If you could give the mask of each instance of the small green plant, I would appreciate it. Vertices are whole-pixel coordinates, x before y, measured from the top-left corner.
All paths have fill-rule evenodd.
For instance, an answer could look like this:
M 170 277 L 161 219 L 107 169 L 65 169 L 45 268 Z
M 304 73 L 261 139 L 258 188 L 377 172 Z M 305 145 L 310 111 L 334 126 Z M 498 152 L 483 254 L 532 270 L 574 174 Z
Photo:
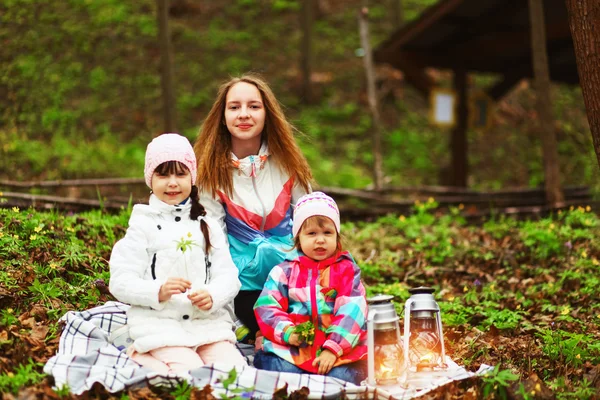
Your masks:
M 513 329 L 517 327 L 522 320 L 522 315 L 524 314 L 522 311 L 505 309 L 499 309 L 495 307 L 487 307 L 482 310 L 482 314 L 486 316 L 486 318 L 483 323 L 484 327 L 488 327 L 492 325 L 499 329 Z
M 5 308 L 7 309 L 3 309 L 0 313 L 0 326 L 9 327 L 17 323 L 18 319 L 15 315 L 15 311 L 11 308 Z
M 511 382 L 518 380 L 519 376 L 513 373 L 509 370 L 501 370 L 499 365 L 496 365 L 492 371 L 482 377 L 483 383 L 483 398 L 487 399 L 494 398 L 498 398 L 504 400 L 508 398 L 507 389 Z
M 63 251 L 62 259 L 65 264 L 74 267 L 87 261 L 89 257 L 85 252 L 85 248 L 82 243 L 75 242 L 71 242 L 66 245 Z M 70 232 L 74 232 L 73 228 L 71 228 Z M 65 229 L 69 232 L 69 228 Z
M 62 291 L 57 285 L 52 282 L 41 283 L 36 277 L 33 283 L 29 288 L 33 295 L 32 298 L 35 301 L 40 301 L 44 303 L 50 309 L 54 308 L 51 300 L 57 298 L 61 297 Z
M 177 250 L 179 250 L 183 253 L 191 249 L 192 246 L 197 246 L 197 244 L 194 239 L 185 239 L 183 236 L 179 241 L 175 241 Z M 192 235 L 193 234 L 189 233 L 187 234 L 188 238 L 191 238 Z
M 225 394 L 221 394 L 221 399 L 228 399 L 241 400 L 249 397 L 246 395 L 254 391 L 254 387 L 246 388 L 230 388 L 238 378 L 237 371 L 234 367 L 229 372 L 227 377 L 220 380 L 222 384 L 226 391 L 233 393 L 233 396 L 229 396 Z
M 70 396 L 71 394 L 71 389 L 68 384 L 64 384 L 59 387 L 54 389 L 55 393 L 60 397 L 62 398 L 66 398 Z
M 40 382 L 45 376 L 45 374 L 38 372 L 37 369 L 41 368 L 42 364 L 32 361 L 30 358 L 28 363 L 19 365 L 14 372 L 8 372 L 0 375 L 0 392 L 5 393 L 12 393 L 13 395 L 17 395 L 20 388 Z
M 171 393 L 175 398 L 175 400 L 186 400 L 190 399 L 193 386 L 190 386 L 187 380 L 183 380 L 182 382 L 177 385 L 177 386 Z
M 294 333 L 297 333 L 299 336 L 299 340 L 306 343 L 310 346 L 314 343 L 315 333 L 315 329 L 314 325 L 311 321 L 307 321 L 294 327 Z
M 524 244 L 539 258 L 547 258 L 558 253 L 563 247 L 563 242 L 557 232 L 555 224 L 550 220 L 544 220 L 537 223 L 526 221 L 520 230 L 520 234 Z
M 577 368 L 587 361 L 592 364 L 600 362 L 600 348 L 595 339 L 584 334 L 564 331 L 559 329 L 541 329 L 538 334 L 542 341 L 542 351 L 550 360 L 559 364 L 563 368 L 570 366 Z

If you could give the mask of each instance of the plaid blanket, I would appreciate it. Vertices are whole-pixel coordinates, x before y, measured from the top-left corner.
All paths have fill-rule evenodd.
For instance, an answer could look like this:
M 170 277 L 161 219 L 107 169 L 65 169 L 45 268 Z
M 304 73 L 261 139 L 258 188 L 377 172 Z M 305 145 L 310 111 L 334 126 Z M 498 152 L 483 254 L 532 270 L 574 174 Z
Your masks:
M 243 392 L 243 397 L 259 399 L 271 399 L 274 391 L 283 387 L 287 382 L 289 392 L 305 387 L 310 391 L 309 398 L 328 399 L 336 399 L 344 396 L 348 398 L 409 399 L 423 394 L 453 380 L 463 379 L 474 375 L 447 359 L 451 364 L 451 376 L 439 381 L 432 382 L 431 386 L 424 390 L 404 389 L 400 387 L 376 388 L 365 386 L 358 386 L 337 379 L 319 375 L 286 373 L 258 370 L 252 367 L 253 346 L 239 344 L 238 347 L 250 365 L 237 370 L 236 378 L 232 384 L 223 384 L 233 367 L 223 364 L 215 364 L 190 371 L 189 374 L 161 374 L 143 367 L 126 355 L 124 349 L 132 342 L 128 334 L 126 322 L 126 311 L 129 306 L 119 302 L 109 302 L 104 305 L 80 312 L 68 312 L 61 318 L 66 324 L 61 336 L 58 353 L 48 361 L 44 367 L 44 372 L 54 377 L 56 388 L 67 386 L 71 392 L 78 395 L 88 391 L 96 381 L 101 384 L 111 393 L 123 390 L 150 385 L 161 385 L 174 388 L 186 380 L 190 385 L 201 388 L 210 385 L 216 397 L 238 396 Z M 483 367 L 477 374 L 485 373 L 487 369 Z

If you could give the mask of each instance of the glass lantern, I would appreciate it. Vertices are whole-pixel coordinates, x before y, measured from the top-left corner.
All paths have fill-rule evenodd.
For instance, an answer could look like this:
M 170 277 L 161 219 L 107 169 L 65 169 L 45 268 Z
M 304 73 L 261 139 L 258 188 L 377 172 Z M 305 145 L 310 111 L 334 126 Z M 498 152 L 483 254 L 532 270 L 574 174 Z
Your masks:
M 392 385 L 398 383 L 404 370 L 404 354 L 403 350 L 399 324 L 399 317 L 392 302 L 393 296 L 385 295 L 378 295 L 368 299 L 369 309 L 367 319 L 368 370 L 368 384 L 372 386 L 379 385 Z
M 412 386 L 420 386 L 421 383 L 430 382 L 437 372 L 446 370 L 444 340 L 443 336 L 440 309 L 433 296 L 434 289 L 427 287 L 419 287 L 408 290 L 411 296 L 405 303 L 404 328 L 404 354 L 408 355 L 404 358 L 404 367 L 406 371 L 406 383 Z

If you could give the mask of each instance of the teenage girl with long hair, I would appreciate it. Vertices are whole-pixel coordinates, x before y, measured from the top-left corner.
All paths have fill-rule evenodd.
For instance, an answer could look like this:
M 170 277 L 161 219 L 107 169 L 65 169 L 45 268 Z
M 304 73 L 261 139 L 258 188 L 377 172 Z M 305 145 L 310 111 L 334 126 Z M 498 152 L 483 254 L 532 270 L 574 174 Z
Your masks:
M 291 210 L 298 198 L 311 191 L 312 172 L 294 137 L 295 129 L 286 118 L 280 105 L 268 84 L 259 75 L 247 74 L 228 81 L 221 86 L 211 110 L 203 123 L 194 148 L 198 163 L 198 175 L 197 182 L 201 195 L 201 201 L 209 215 L 217 219 L 227 234 L 231 254 L 239 273 L 241 289 L 234 302 L 235 314 L 249 330 L 248 340 L 253 340 L 258 328 L 253 310 L 254 305 L 272 268 L 283 261 L 295 259 L 297 251 L 288 251 L 293 247 Z

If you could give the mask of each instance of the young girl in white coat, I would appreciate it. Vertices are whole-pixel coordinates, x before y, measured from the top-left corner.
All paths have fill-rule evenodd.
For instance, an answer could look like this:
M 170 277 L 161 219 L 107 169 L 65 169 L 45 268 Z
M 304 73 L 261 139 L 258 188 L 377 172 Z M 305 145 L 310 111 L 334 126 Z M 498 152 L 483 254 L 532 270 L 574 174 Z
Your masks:
M 237 269 L 233 262 L 220 224 L 207 216 L 199 200 L 198 190 L 194 185 L 197 170 L 195 154 L 187 138 L 176 134 L 164 134 L 154 139 L 147 147 L 144 172 L 146 182 L 152 190 L 148 205 L 142 204 L 134 206 L 125 237 L 115 244 L 110 259 L 110 291 L 120 301 L 132 305 L 127 313 L 129 330 L 133 343 L 127 353 L 138 363 L 162 373 L 183 372 L 218 361 L 238 366 L 248 365 L 234 344 L 237 340 L 232 329 L 233 323 L 225 306 L 233 300 L 240 288 Z

